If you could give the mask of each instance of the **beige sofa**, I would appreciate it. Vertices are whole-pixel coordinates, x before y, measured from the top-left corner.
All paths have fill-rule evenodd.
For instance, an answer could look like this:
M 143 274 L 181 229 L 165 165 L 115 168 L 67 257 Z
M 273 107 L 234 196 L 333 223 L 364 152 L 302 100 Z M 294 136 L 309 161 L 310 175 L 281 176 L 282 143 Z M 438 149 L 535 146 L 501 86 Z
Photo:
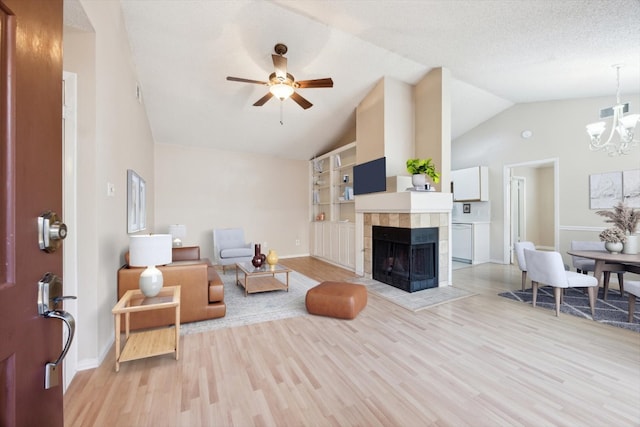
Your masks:
M 200 247 L 191 247 L 173 248 L 173 262 L 169 265 L 157 267 L 163 272 L 164 286 L 181 285 L 181 293 L 180 318 L 183 323 L 224 317 L 226 313 L 226 306 L 224 300 L 224 287 L 221 278 L 207 259 L 200 259 Z M 130 314 L 131 329 L 136 329 L 166 326 L 173 324 L 175 314 L 172 308 L 160 310 L 155 310 Z M 126 264 L 118 270 L 118 300 L 122 297 L 127 290 L 138 289 L 139 277 L 144 268 L 128 267 L 128 252 L 125 256 Z

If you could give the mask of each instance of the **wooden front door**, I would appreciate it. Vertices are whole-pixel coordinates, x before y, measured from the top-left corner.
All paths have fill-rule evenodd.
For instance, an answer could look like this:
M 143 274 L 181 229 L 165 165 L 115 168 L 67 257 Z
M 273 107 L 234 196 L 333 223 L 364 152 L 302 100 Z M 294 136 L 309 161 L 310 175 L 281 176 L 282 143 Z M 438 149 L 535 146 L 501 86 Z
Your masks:
M 57 360 L 62 348 L 62 322 L 39 316 L 37 308 L 38 283 L 47 271 L 62 277 L 62 249 L 47 254 L 39 249 L 37 224 L 39 215 L 49 210 L 62 214 L 62 131 L 61 108 L 63 1 L 59 0 L 0 0 L 0 369 L 0 426 L 63 426 L 63 391 L 61 385 L 48 389 L 44 387 L 45 364 Z

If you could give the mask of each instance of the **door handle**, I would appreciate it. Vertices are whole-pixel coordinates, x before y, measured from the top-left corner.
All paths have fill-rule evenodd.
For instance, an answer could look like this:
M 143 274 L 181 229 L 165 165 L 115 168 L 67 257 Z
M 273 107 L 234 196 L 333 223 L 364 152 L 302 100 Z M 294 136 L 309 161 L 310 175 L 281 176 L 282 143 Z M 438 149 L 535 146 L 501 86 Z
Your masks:
M 45 366 L 45 390 L 59 385 L 59 378 L 58 367 L 66 355 L 71 345 L 75 331 L 75 320 L 71 314 L 63 310 L 58 309 L 58 304 L 65 299 L 76 299 L 76 296 L 62 296 L 62 282 L 59 277 L 51 273 L 46 273 L 38 283 L 38 312 L 40 316 L 61 320 L 67 328 L 67 339 L 62 351 L 58 358 L 53 362 L 48 362 Z
M 45 317 L 59 319 L 66 325 L 68 333 L 65 345 L 61 353 L 55 362 L 48 362 L 45 366 L 45 390 L 59 385 L 59 380 L 60 376 L 58 372 L 58 367 L 66 355 L 71 345 L 75 331 L 75 320 L 71 314 L 62 310 L 55 310 L 47 313 Z

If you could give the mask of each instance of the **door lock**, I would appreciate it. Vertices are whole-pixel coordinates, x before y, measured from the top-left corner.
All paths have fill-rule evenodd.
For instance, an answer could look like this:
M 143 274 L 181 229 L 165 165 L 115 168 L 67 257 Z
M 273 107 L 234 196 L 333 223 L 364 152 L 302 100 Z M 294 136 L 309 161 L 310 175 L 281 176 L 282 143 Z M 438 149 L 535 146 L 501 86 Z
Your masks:
M 44 251 L 50 253 L 54 252 L 61 246 L 62 242 L 67 236 L 67 226 L 63 223 L 56 213 L 48 211 L 38 216 L 38 232 L 39 248 Z

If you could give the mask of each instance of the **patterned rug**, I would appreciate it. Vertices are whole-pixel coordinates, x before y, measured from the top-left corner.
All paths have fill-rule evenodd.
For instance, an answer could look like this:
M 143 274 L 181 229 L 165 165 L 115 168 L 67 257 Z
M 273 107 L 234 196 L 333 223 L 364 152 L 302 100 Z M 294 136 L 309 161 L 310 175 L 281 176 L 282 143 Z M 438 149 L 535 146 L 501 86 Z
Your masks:
M 367 286 L 368 291 L 376 294 L 408 310 L 415 312 L 449 302 L 475 295 L 473 293 L 451 286 L 446 286 L 427 289 L 411 293 L 402 290 L 373 279 L 359 278 L 351 280 L 351 282 L 363 284 Z
M 225 292 L 224 296 L 227 309 L 225 317 L 197 322 L 186 323 L 181 325 L 181 335 L 203 332 L 216 329 L 252 324 L 273 320 L 308 315 L 305 305 L 305 298 L 307 290 L 319 283 L 295 271 L 289 274 L 289 291 L 274 291 L 250 294 L 245 297 L 243 288 L 235 284 L 236 276 L 234 271 L 230 269 L 224 274 L 219 273 L 224 284 Z M 278 274 L 277 278 L 284 282 L 285 274 Z
M 609 290 L 606 301 L 602 300 L 603 289 L 600 289 L 595 310 L 595 320 L 599 322 L 635 331 L 640 333 L 640 304 L 635 305 L 633 323 L 628 323 L 628 295 L 623 296 L 616 290 Z M 580 289 L 569 288 L 565 292 L 563 303 L 560 307 L 560 312 L 592 320 L 590 307 L 587 294 Z M 552 287 L 540 287 L 538 293 L 536 308 L 540 307 L 551 310 L 555 310 L 555 305 Z M 512 291 L 501 293 L 498 295 L 514 300 L 524 302 L 528 304 L 532 304 L 532 288 L 521 291 Z

